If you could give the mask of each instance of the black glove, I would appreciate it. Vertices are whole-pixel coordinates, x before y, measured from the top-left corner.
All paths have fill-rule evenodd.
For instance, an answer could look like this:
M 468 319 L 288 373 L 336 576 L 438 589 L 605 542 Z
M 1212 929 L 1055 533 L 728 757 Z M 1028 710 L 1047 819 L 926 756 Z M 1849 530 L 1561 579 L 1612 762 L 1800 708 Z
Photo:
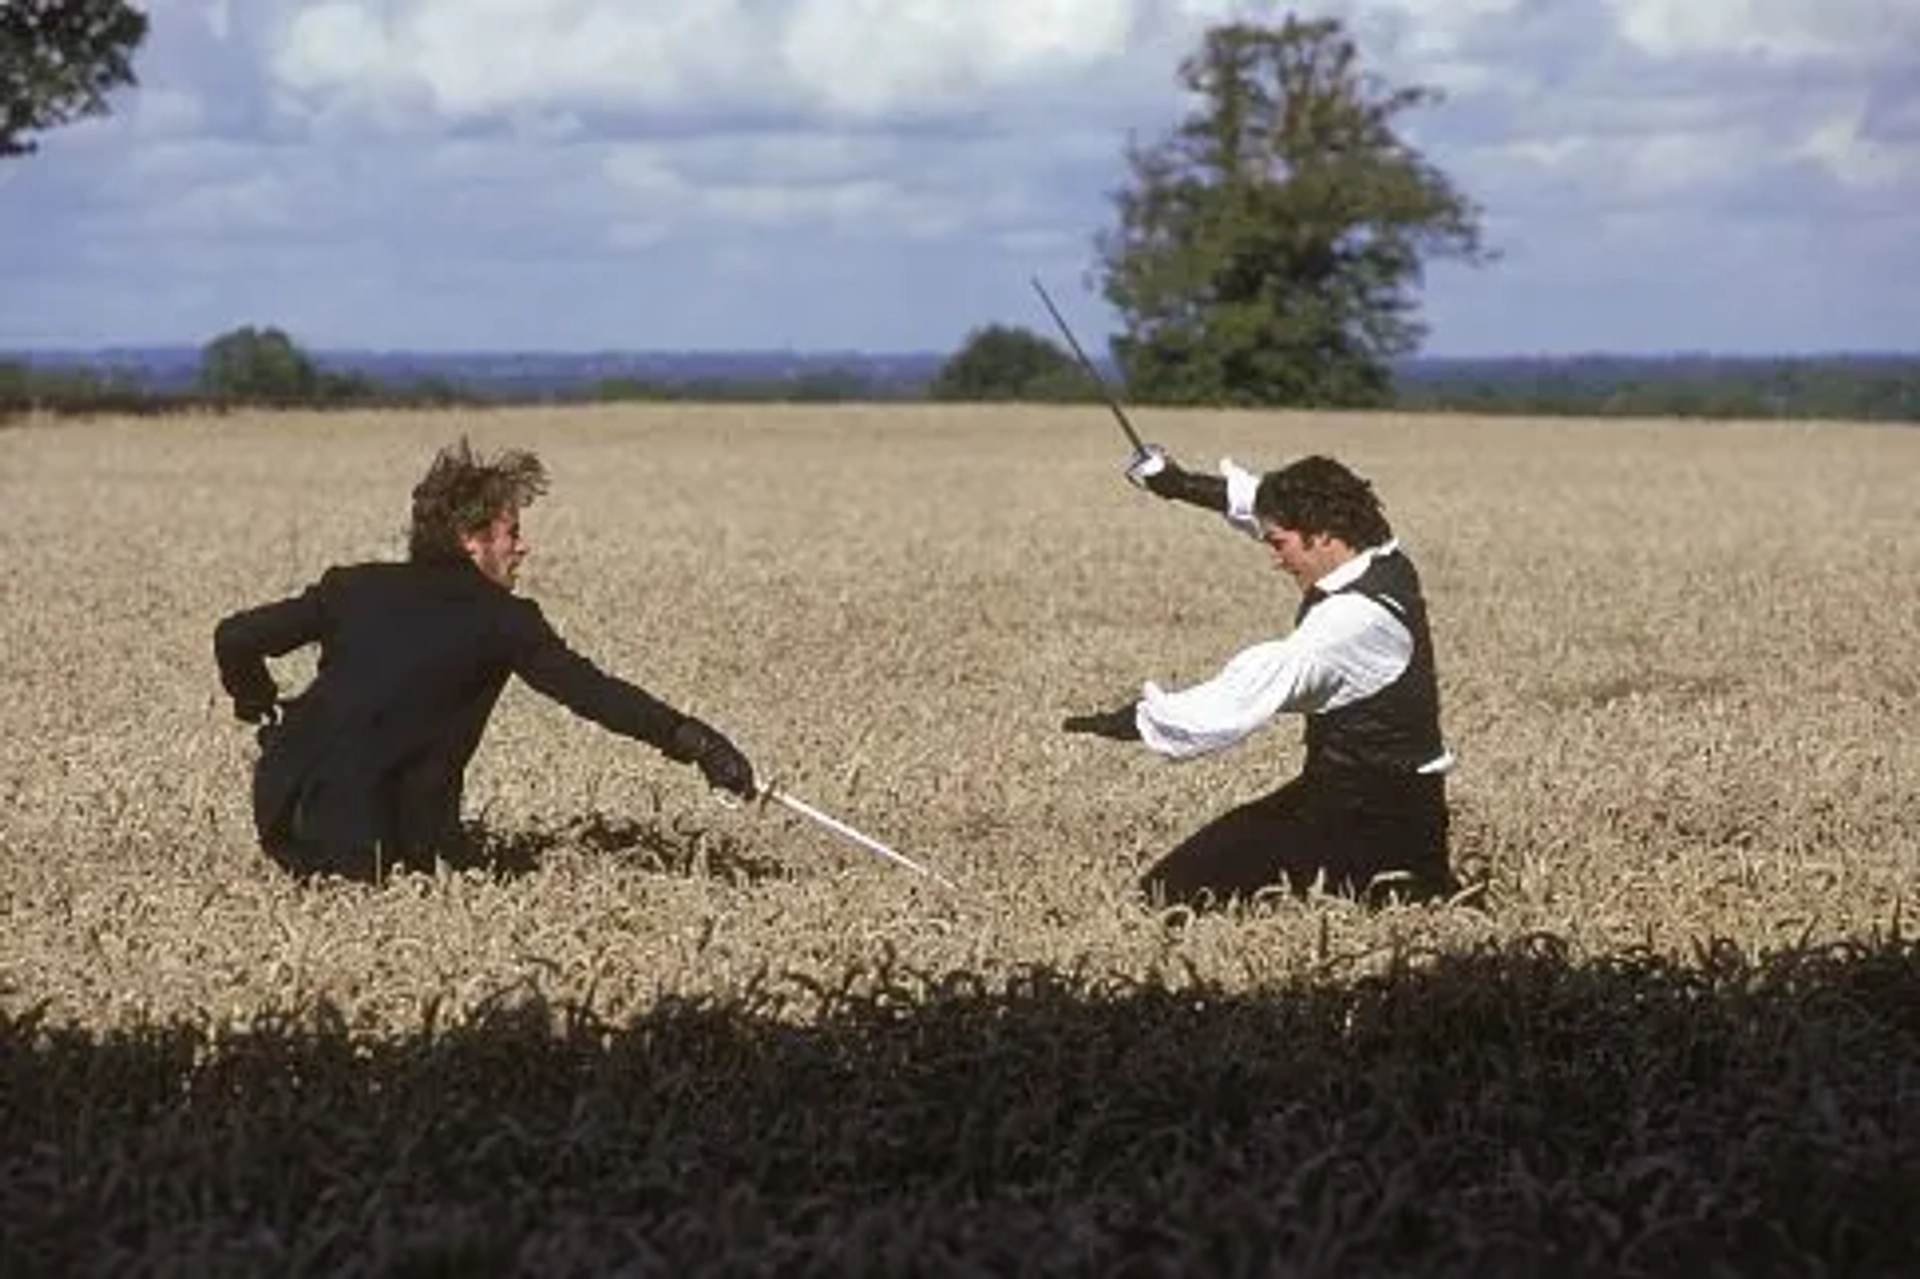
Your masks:
M 278 721 L 280 711 L 277 693 L 269 693 L 263 696 L 255 695 L 235 698 L 233 702 L 234 715 L 239 720 L 257 726 L 272 725 Z
M 746 757 L 727 737 L 711 726 L 693 717 L 687 717 L 676 727 L 665 753 L 678 762 L 696 764 L 709 785 L 747 799 L 755 798 L 757 789 L 753 767 Z
M 1140 736 L 1135 715 L 1137 703 L 1130 703 L 1118 709 L 1090 714 L 1066 716 L 1061 725 L 1066 732 L 1096 735 L 1122 741 L 1138 740 Z

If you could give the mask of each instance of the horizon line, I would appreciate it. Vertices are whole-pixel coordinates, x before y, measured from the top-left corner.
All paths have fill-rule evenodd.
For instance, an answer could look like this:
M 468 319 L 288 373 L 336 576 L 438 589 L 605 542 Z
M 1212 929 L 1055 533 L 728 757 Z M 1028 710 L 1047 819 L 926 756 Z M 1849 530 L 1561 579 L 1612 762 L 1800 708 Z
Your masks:
M 820 360 L 848 358 L 867 360 L 906 359 L 948 359 L 962 349 L 750 346 L 728 347 L 437 347 L 298 345 L 315 357 L 516 358 L 573 359 L 639 357 L 745 357 Z M 1391 362 L 1430 361 L 1463 362 L 1518 361 L 1706 359 L 1711 360 L 1920 359 L 1920 349 L 1872 348 L 1829 348 L 1736 350 L 1701 347 L 1676 347 L 1657 350 L 1590 348 L 1558 350 L 1515 350 L 1474 354 L 1422 352 L 1397 357 Z M 26 346 L 0 345 L 0 359 L 42 356 L 79 357 L 165 353 L 200 354 L 207 342 L 158 341 Z

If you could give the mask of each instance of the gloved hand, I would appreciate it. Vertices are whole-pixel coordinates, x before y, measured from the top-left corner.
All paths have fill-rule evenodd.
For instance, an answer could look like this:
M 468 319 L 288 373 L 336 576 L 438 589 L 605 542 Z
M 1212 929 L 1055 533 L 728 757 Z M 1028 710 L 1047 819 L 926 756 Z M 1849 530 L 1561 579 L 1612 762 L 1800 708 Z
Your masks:
M 257 726 L 265 726 L 277 723 L 281 714 L 277 692 L 270 692 L 264 695 L 252 695 L 234 698 L 233 709 L 236 719 Z
M 1066 732 L 1096 735 L 1116 740 L 1138 740 L 1140 736 L 1135 715 L 1137 703 L 1129 703 L 1121 708 L 1088 714 L 1067 716 L 1062 722 L 1062 727 Z
M 1143 488 L 1163 498 L 1170 498 L 1180 491 L 1186 472 L 1170 456 L 1163 447 L 1156 444 L 1146 444 L 1131 459 L 1126 471 L 1126 478 L 1137 487 Z
M 729 792 L 745 799 L 754 798 L 758 792 L 753 767 L 747 758 L 724 734 L 696 718 L 686 717 L 676 729 L 666 753 L 676 761 L 694 763 L 711 787 Z

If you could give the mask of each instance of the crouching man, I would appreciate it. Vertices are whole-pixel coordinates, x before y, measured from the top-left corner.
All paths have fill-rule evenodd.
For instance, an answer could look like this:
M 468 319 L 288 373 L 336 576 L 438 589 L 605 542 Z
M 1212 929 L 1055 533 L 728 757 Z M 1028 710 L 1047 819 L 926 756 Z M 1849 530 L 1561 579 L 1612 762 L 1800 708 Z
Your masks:
M 413 492 L 408 560 L 334 566 L 298 595 L 231 614 L 215 626 L 214 649 L 221 681 L 239 719 L 260 726 L 261 748 L 252 779 L 252 813 L 264 852 L 296 876 L 331 874 L 368 881 L 393 868 L 431 869 L 437 856 L 458 866 L 475 854 L 459 822 L 465 771 L 510 673 L 589 720 L 699 768 L 709 785 L 746 798 L 757 793 L 753 767 L 739 749 L 716 729 L 601 669 L 566 645 L 533 602 L 513 594 L 518 567 L 528 551 L 520 514 L 547 486 L 546 468 L 533 453 L 516 449 L 484 460 L 463 440 L 439 453 Z M 283 702 L 266 660 L 316 642 L 320 646 L 316 678 L 297 696 Z
M 1290 633 L 1247 646 L 1205 681 L 1172 691 L 1147 681 L 1139 698 L 1113 710 L 1066 718 L 1065 730 L 1132 741 L 1173 760 L 1213 753 L 1238 743 L 1282 713 L 1300 714 L 1306 723 L 1303 772 L 1277 789 L 1214 819 L 1165 855 L 1143 878 L 1144 893 L 1157 904 L 1220 905 L 1276 887 L 1301 893 L 1317 882 L 1331 892 L 1378 902 L 1393 894 L 1412 899 L 1451 895 L 1460 888 L 1449 866 L 1445 778 L 1454 761 L 1442 738 L 1435 657 L 1419 575 L 1396 539 L 1371 485 L 1335 459 L 1310 456 L 1259 477 L 1226 463 L 1221 477 L 1186 471 L 1152 448 L 1130 467 L 1128 478 L 1159 496 L 1216 512 L 1261 541 L 1303 594 Z

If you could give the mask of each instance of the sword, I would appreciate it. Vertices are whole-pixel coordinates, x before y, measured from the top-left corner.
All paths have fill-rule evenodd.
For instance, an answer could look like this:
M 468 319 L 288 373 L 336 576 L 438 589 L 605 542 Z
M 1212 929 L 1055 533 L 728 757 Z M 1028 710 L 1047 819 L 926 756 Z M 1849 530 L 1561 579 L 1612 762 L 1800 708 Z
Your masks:
M 934 881 L 953 891 L 958 891 L 958 885 L 936 872 L 790 794 L 769 782 L 759 784 L 758 797 L 763 801 L 770 800 L 885 859 Z
M 1083 349 L 1038 278 L 1032 277 L 1030 282 L 1084 370 L 1096 386 L 1133 447 L 1136 457 L 1147 454 L 1149 450 L 1144 444 L 1117 398 Z

